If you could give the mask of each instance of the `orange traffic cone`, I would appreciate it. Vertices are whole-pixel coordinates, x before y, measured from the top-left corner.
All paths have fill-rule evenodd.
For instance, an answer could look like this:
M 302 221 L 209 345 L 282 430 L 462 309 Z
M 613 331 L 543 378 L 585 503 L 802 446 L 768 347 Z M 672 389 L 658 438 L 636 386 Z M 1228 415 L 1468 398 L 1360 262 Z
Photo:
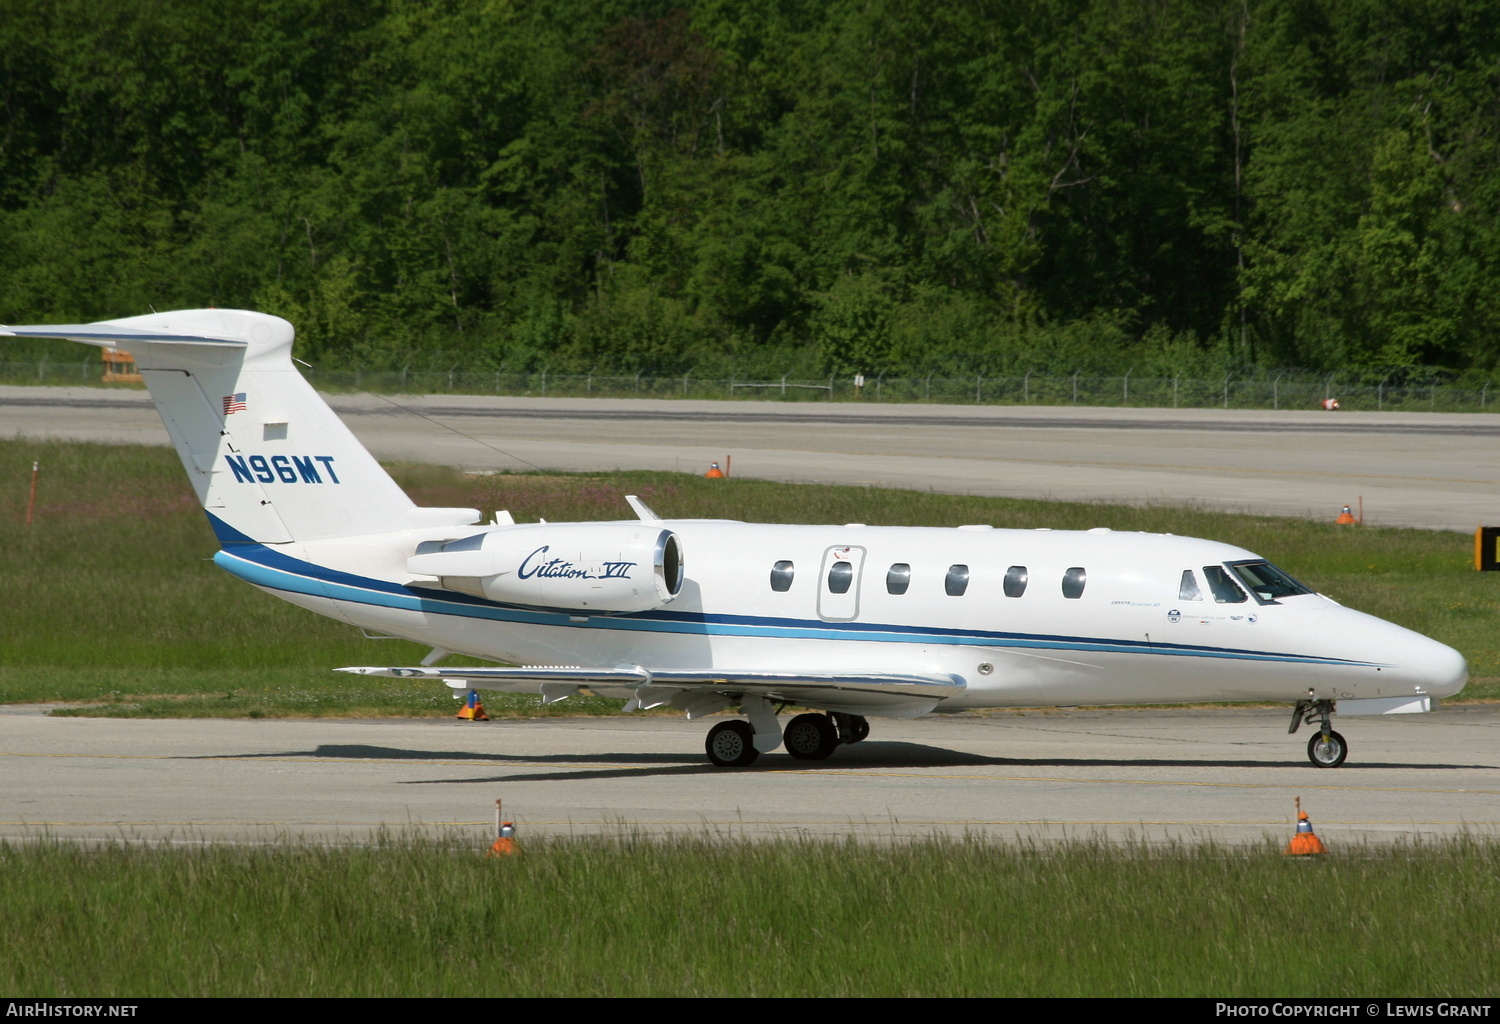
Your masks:
M 725 475 L 717 462 L 713 462 L 710 469 L 704 476 L 709 479 L 723 479 Z
M 471 689 L 466 702 L 456 716 L 457 719 L 473 721 L 489 721 L 488 717 L 478 696 L 478 691 Z
M 1295 833 L 1284 852 L 1285 855 L 1303 856 L 1308 855 L 1320 855 L 1328 852 L 1314 832 L 1308 815 L 1300 809 L 1300 797 L 1296 797 L 1296 803 L 1298 820 Z
M 499 857 L 512 855 L 520 852 L 515 840 L 515 831 L 513 823 L 508 821 L 502 823 L 499 833 L 487 855 L 491 857 Z
M 1341 525 L 1352 525 L 1356 523 L 1356 519 L 1352 513 L 1350 506 L 1343 506 L 1340 514 L 1336 519 L 1336 524 Z
M 502 800 L 496 799 L 496 832 L 497 836 L 487 855 L 491 857 L 499 857 L 512 855 L 520 852 L 515 839 L 515 827 L 511 821 L 502 821 Z
M 1335 411 L 1340 408 L 1340 404 L 1337 399 L 1332 398 L 1328 398 L 1321 401 L 1320 405 L 1322 409 L 1330 411 Z

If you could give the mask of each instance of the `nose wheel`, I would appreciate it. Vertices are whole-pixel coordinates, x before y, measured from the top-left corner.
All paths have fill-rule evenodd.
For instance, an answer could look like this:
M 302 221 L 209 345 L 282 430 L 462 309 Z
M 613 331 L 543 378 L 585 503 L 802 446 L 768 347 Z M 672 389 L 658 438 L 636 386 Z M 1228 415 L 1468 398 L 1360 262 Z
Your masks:
M 1348 746 L 1343 736 L 1331 729 L 1330 718 L 1334 710 L 1334 702 L 1327 700 L 1310 700 L 1298 701 L 1294 708 L 1289 733 L 1295 733 L 1300 725 L 1318 723 L 1318 732 L 1310 739 L 1307 749 L 1309 760 L 1316 766 L 1322 768 L 1334 768 L 1343 764 L 1347 756 Z
M 1348 749 L 1345 739 L 1337 732 L 1315 733 L 1311 738 L 1307 746 L 1308 757 L 1315 766 L 1322 768 L 1333 768 L 1342 765 L 1347 757 Z

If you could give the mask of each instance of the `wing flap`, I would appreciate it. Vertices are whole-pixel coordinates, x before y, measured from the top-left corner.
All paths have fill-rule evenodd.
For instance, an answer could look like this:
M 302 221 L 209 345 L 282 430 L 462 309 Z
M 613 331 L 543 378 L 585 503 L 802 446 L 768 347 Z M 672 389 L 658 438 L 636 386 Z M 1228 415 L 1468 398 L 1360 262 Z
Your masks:
M 514 668 L 490 667 L 462 668 L 422 667 L 345 667 L 335 671 L 378 677 L 440 679 L 454 689 L 484 689 L 551 694 L 571 685 L 629 690 L 636 706 L 649 707 L 667 704 L 697 715 L 712 695 L 736 698 L 748 695 L 827 710 L 882 717 L 913 717 L 929 712 L 941 701 L 964 691 L 963 681 L 949 674 L 839 673 L 808 673 L 713 669 L 649 669 L 639 666 L 622 666 L 612 669 L 535 666 Z

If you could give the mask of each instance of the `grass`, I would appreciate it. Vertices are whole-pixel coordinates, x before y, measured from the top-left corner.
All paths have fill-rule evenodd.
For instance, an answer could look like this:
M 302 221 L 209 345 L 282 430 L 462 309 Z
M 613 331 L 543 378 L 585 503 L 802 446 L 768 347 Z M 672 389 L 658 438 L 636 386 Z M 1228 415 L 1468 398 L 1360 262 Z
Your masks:
M 1493 938 L 1500 915 L 1500 844 L 1474 838 L 1341 852 L 1313 861 L 1286 858 L 1275 848 L 1117 846 L 1088 840 L 1043 847 L 943 838 L 889 846 L 792 841 L 760 843 L 723 838 L 524 841 L 521 854 L 498 861 L 481 857 L 482 844 L 387 839 L 365 847 L 72 845 L 54 841 L 0 844 L 6 899 L 0 902 L 0 989 L 33 997 L 322 996 L 909 996 L 1482 997 L 1500 988 Z
M 235 581 L 209 561 L 217 546 L 170 449 L 0 440 L 0 593 L 8 598 L 0 623 L 0 701 L 87 703 L 86 713 L 111 715 L 446 716 L 455 706 L 445 690 L 431 684 L 343 677 L 328 670 L 344 664 L 415 663 L 426 649 L 403 641 L 369 642 L 351 627 L 296 608 Z M 637 493 L 662 515 L 767 521 L 949 526 L 986 522 L 1001 527 L 1110 528 L 1213 537 L 1265 554 L 1310 585 L 1344 603 L 1433 636 L 1465 653 L 1474 676 L 1462 699 L 1500 699 L 1500 575 L 1472 571 L 1470 537 L 1434 531 L 1336 527 L 1329 524 L 1172 507 L 1135 507 L 1037 502 L 834 486 L 797 486 L 750 480 L 708 481 L 696 476 L 656 473 L 466 476 L 442 466 L 392 466 L 393 473 L 419 504 L 511 510 L 519 521 L 625 518 L 624 493 Z M 621 702 L 579 697 L 545 707 L 532 697 L 486 694 L 490 716 L 611 714 Z M 43 466 L 33 524 L 26 526 L 25 513 L 33 459 Z

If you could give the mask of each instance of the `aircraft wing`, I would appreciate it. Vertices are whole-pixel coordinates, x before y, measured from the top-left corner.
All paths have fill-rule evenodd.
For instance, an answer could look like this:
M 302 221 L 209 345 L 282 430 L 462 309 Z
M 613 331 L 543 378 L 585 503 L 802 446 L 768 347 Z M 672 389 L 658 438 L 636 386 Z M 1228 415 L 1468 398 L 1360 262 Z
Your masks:
M 909 718 L 927 714 L 939 701 L 963 692 L 966 684 L 949 674 L 841 673 L 804 673 L 749 670 L 647 669 L 636 665 L 606 669 L 545 666 L 512 668 L 494 667 L 348 667 L 335 670 L 367 676 L 441 679 L 454 690 L 483 689 L 539 693 L 547 703 L 568 696 L 585 686 L 607 695 L 619 694 L 631 697 L 626 711 L 668 705 L 684 711 L 690 719 L 718 711 L 749 695 L 831 711 L 878 717 Z

